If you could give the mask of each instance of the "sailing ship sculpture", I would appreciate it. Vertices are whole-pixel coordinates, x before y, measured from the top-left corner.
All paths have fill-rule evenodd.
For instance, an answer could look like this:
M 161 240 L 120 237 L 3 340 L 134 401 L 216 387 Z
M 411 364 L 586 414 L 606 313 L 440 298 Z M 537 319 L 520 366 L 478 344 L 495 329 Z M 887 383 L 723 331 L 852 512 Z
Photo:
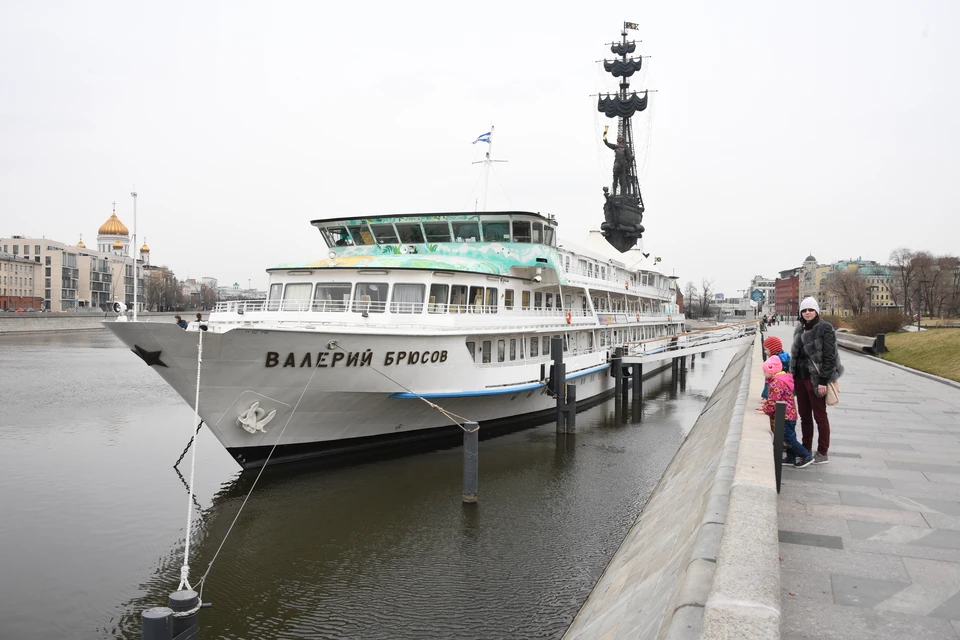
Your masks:
M 611 51 L 620 58 L 603 61 L 605 71 L 620 79 L 618 94 L 598 96 L 598 110 L 609 118 L 618 118 L 616 144 L 607 141 L 607 131 L 610 127 L 605 127 L 603 139 L 605 144 L 614 151 L 613 179 L 611 187 L 604 187 L 604 221 L 601 225 L 602 234 L 611 245 L 622 253 L 634 247 L 643 234 L 644 228 L 642 222 L 644 207 L 638 183 L 634 149 L 634 140 L 631 119 L 634 114 L 646 109 L 648 98 L 646 90 L 641 96 L 636 92 L 630 92 L 629 78 L 641 69 L 642 57 L 627 57 L 636 51 L 636 41 L 627 41 L 627 29 L 637 29 L 637 23 L 624 23 L 621 41 L 611 44 Z

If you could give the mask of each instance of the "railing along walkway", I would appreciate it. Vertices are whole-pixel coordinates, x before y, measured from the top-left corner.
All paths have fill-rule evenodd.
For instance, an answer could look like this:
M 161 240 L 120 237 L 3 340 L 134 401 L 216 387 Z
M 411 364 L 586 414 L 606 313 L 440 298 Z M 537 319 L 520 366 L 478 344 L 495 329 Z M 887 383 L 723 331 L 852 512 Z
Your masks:
M 623 364 L 642 364 L 648 361 L 661 360 L 666 356 L 673 357 L 681 357 L 725 347 L 741 345 L 752 342 L 758 329 L 759 321 L 753 320 L 746 322 L 724 325 L 713 328 L 694 331 L 671 337 L 662 337 L 641 341 L 624 343 L 622 360 Z

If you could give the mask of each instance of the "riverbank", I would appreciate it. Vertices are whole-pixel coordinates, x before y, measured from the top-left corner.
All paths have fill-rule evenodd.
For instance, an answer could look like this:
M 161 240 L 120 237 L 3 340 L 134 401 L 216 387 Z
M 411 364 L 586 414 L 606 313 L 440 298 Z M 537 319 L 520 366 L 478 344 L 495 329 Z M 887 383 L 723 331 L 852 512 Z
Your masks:
M 20 313 L 14 314 L 6 313 L 0 314 L 0 334 L 24 334 L 63 331 L 77 331 L 100 330 L 104 329 L 103 322 L 114 321 L 118 314 L 110 312 L 99 312 L 41 313 Z M 176 312 L 143 312 L 138 315 L 138 320 L 146 322 L 173 322 Z M 192 318 L 196 312 L 179 312 L 187 318 Z

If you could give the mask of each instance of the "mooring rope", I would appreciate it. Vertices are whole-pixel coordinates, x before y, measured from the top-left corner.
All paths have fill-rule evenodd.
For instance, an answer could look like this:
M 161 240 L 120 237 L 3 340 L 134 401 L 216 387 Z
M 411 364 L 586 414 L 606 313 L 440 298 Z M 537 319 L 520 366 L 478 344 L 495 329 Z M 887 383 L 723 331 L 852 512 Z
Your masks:
M 184 559 L 180 574 L 180 583 L 177 590 L 187 589 L 194 590 L 189 581 L 189 557 L 191 537 L 194 487 L 197 444 L 195 443 L 192 450 L 190 476 L 188 487 L 188 503 Z M 199 421 L 199 414 L 200 378 L 201 374 L 204 330 L 201 328 L 198 332 L 198 342 L 197 371 L 194 414 L 191 430 L 193 430 L 193 425 Z

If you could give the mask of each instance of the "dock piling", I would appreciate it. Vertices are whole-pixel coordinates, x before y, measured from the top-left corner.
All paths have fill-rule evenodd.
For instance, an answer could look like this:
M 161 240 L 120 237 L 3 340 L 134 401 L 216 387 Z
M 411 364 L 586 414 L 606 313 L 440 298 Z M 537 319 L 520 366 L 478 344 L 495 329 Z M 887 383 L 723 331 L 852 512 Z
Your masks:
M 172 629 L 173 637 L 177 640 L 194 640 L 199 637 L 199 611 L 195 611 L 191 614 L 181 617 L 172 616 Z M 168 598 L 168 605 L 174 614 L 195 610 L 200 601 L 198 593 L 189 589 L 172 592 Z
M 479 425 L 475 422 L 467 422 L 463 424 L 464 430 L 462 492 L 462 501 L 466 504 L 473 504 L 477 502 L 478 496 L 478 475 Z
M 143 611 L 141 616 L 142 622 L 142 640 L 171 640 L 173 637 L 173 610 L 168 607 L 156 607 Z

